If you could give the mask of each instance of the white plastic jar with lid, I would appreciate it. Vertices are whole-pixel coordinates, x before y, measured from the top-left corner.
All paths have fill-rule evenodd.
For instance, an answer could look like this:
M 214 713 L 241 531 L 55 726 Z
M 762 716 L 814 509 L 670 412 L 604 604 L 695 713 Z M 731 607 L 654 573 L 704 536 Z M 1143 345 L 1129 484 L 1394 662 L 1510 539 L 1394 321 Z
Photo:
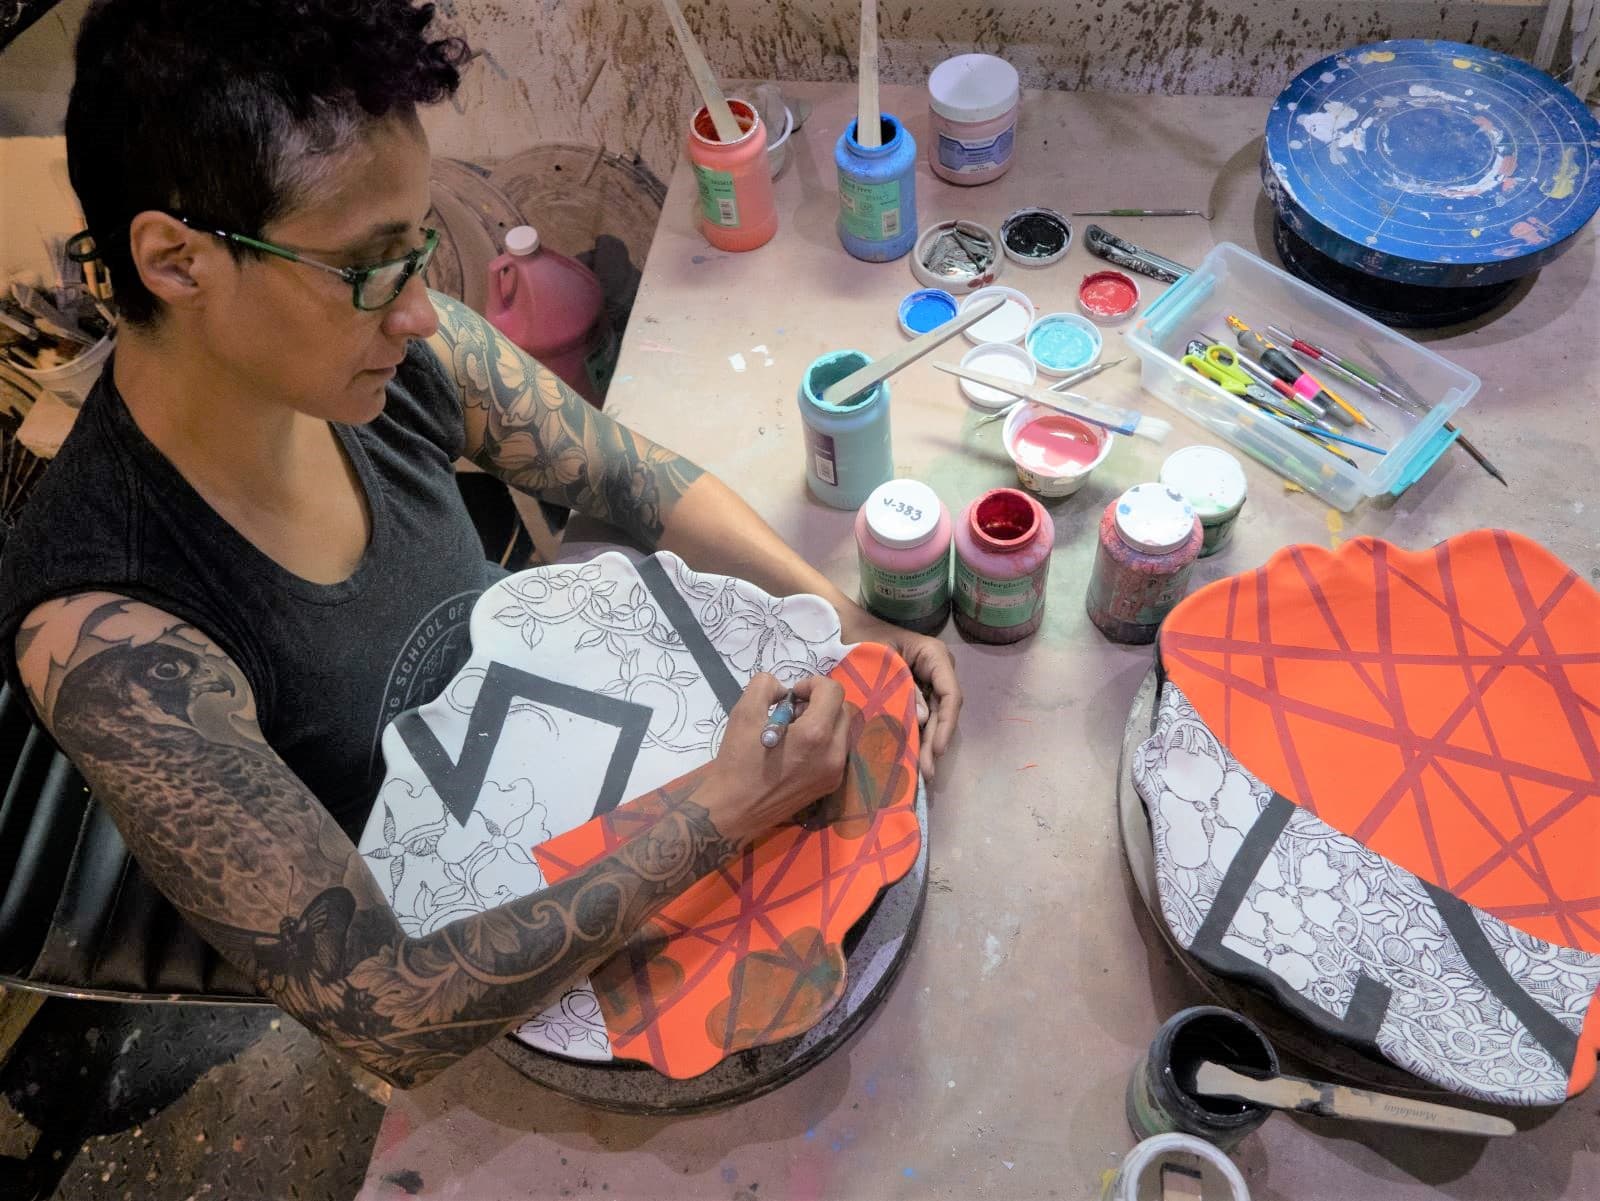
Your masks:
M 934 68 L 929 77 L 930 115 L 929 163 L 934 173 L 947 181 L 963 185 L 980 185 L 1002 176 L 1013 162 L 1020 91 L 1018 71 L 1002 58 L 983 54 L 963 54 L 947 59 Z

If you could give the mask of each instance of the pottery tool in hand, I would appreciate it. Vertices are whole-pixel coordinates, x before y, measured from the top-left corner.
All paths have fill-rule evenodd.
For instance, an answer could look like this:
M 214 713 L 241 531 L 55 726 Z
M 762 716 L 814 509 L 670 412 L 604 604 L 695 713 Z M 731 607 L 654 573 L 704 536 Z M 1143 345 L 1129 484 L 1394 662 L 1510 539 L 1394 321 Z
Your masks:
M 1103 427 L 1116 433 L 1144 438 L 1159 443 L 1171 433 L 1171 423 L 1134 410 L 1105 405 L 1075 393 L 1057 393 L 992 374 L 953 364 L 936 363 L 936 369 L 1030 401 L 1041 406 Z
M 1229 314 L 1224 320 L 1235 331 L 1240 347 L 1280 379 L 1295 389 L 1297 395 L 1309 395 L 1330 412 L 1342 424 L 1360 424 L 1379 432 L 1379 427 L 1357 408 L 1307 373 L 1288 355 L 1233 314 Z
M 870 389 L 1000 308 L 1007 300 L 1002 296 L 996 296 L 978 302 L 963 310 L 954 318 L 921 335 L 894 352 L 873 361 L 828 387 L 819 398 L 824 405 L 841 406 L 857 395 Z
M 760 739 L 763 746 L 769 749 L 775 748 L 782 740 L 787 727 L 792 723 L 796 715 L 796 696 L 791 688 L 782 699 L 770 710 L 768 721 L 761 734 Z
M 1116 366 L 1126 360 L 1123 356 L 1113 360 L 1103 361 L 1085 368 L 1050 385 L 1048 392 L 1062 392 L 1078 383 L 1082 382 Z M 1020 399 L 997 411 L 986 415 L 974 423 L 974 427 L 1008 417 L 1015 408 L 1028 402 Z
M 742 135 L 741 127 L 732 112 L 723 93 L 676 0 L 660 0 L 673 28 L 692 75 L 699 89 L 720 141 L 730 143 L 738 140 Z
M 1090 253 L 1107 261 L 1163 282 L 1172 283 L 1191 273 L 1192 269 L 1175 261 L 1153 253 L 1092 223 L 1084 231 L 1084 244 Z
M 858 116 L 856 141 L 865 149 L 875 149 L 881 147 L 881 123 L 879 101 L 878 61 L 877 0 L 861 0 L 859 56 L 858 69 Z
M 1502 1138 L 1516 1133 L 1516 1127 L 1507 1119 L 1463 1109 L 1287 1075 L 1256 1075 L 1204 1060 L 1197 1067 L 1192 1092 L 1202 1096 L 1228 1098 L 1318 1116 L 1344 1118 L 1439 1132 Z

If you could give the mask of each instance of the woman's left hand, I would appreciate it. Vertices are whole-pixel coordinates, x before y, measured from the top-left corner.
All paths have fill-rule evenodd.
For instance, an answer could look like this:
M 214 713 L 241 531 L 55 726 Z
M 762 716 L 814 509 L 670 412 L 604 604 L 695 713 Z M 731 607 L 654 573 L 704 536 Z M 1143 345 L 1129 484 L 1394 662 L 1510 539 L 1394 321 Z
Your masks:
M 955 731 L 963 700 L 950 650 L 941 640 L 915 633 L 876 619 L 860 609 L 843 620 L 843 640 L 848 643 L 868 641 L 891 646 L 905 660 L 920 688 L 918 699 L 919 719 L 923 726 L 919 767 L 925 779 L 931 783 L 935 775 L 934 761 L 947 750 Z

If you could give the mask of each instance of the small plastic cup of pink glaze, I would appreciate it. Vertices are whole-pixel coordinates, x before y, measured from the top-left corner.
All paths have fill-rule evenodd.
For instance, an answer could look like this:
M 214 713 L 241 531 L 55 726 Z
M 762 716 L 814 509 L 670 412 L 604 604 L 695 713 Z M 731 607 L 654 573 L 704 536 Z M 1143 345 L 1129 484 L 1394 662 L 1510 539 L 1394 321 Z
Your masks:
M 1017 405 L 1005 421 L 1002 436 L 1005 449 L 1015 465 L 1019 481 L 1023 487 L 1043 498 L 1061 498 L 1075 493 L 1110 452 L 1114 437 L 1104 428 L 1031 402 Z

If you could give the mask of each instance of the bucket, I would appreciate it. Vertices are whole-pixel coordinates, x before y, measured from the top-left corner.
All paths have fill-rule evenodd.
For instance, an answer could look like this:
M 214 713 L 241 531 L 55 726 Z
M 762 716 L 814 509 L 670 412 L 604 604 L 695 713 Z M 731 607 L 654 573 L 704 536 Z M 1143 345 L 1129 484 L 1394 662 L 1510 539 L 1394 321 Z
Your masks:
M 64 364 L 44 370 L 36 370 L 15 364 L 17 371 L 74 409 L 78 408 L 91 390 L 114 346 L 114 333 L 106 336 Z

